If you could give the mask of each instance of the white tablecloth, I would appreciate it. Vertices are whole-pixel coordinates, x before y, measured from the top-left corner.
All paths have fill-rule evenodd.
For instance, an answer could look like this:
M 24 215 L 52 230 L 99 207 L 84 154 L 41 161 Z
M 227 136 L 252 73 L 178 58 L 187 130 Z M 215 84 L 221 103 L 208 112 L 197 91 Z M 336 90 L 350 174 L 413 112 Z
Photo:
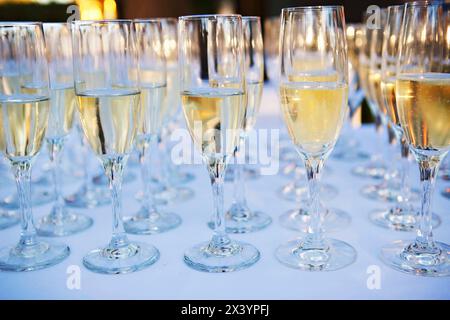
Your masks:
M 82 258 L 89 250 L 109 242 L 112 218 L 109 206 L 87 210 L 78 210 L 94 218 L 94 225 L 86 231 L 76 235 L 53 240 L 67 243 L 71 249 L 70 257 L 56 266 L 44 270 L 22 273 L 0 272 L 0 298 L 5 299 L 254 299 L 428 299 L 450 299 L 450 278 L 428 278 L 412 276 L 395 271 L 384 265 L 378 257 L 380 246 L 398 239 L 412 239 L 414 234 L 386 230 L 373 225 L 368 219 L 368 211 L 387 205 L 380 202 L 364 199 L 359 192 L 363 186 L 374 181 L 353 176 L 349 171 L 357 163 L 345 163 L 331 159 L 327 162 L 333 171 L 323 180 L 339 188 L 339 196 L 327 203 L 331 206 L 345 210 L 353 217 L 350 226 L 343 230 L 333 233 L 332 237 L 346 241 L 356 248 L 358 255 L 356 262 L 344 269 L 333 272 L 303 272 L 285 267 L 275 259 L 274 252 L 278 245 L 297 236 L 296 232 L 283 229 L 278 222 L 278 217 L 287 210 L 293 208 L 294 204 L 277 198 L 276 191 L 289 180 L 279 175 L 265 176 L 248 183 L 247 194 L 249 204 L 255 209 L 263 210 L 273 217 L 273 224 L 266 229 L 252 234 L 232 235 L 236 239 L 253 243 L 261 251 L 261 260 L 251 268 L 233 273 L 211 274 L 196 271 L 186 266 L 182 259 L 184 250 L 192 245 L 209 238 L 212 232 L 205 226 L 212 209 L 211 192 L 205 167 L 200 166 L 184 167 L 196 176 L 196 180 L 186 185 L 197 193 L 193 199 L 181 204 L 170 205 L 169 209 L 179 214 L 184 220 L 179 228 L 163 234 L 148 236 L 130 236 L 130 238 L 154 244 L 161 251 L 161 258 L 155 265 L 135 273 L 123 275 L 104 275 L 93 273 L 82 266 Z M 450 222 L 449 201 L 439 194 L 446 184 L 439 180 L 434 201 L 434 210 L 442 219 L 442 225 L 434 231 L 435 237 L 441 241 L 450 243 Z M 275 127 L 280 123 L 275 115 L 278 104 L 275 92 L 271 87 L 266 87 L 258 128 Z M 139 206 L 133 195 L 142 187 L 139 179 L 124 186 L 124 215 L 135 213 Z M 367 151 L 371 149 L 375 137 L 373 127 L 359 128 L 356 135 Z M 11 245 L 18 239 L 19 226 L 0 231 L 0 246 Z M 70 289 L 67 285 L 69 267 L 74 265 L 80 268 L 81 289 Z M 380 289 L 369 289 L 367 283 L 369 277 L 368 268 L 373 265 L 380 266 Z M 51 204 L 34 208 L 35 218 L 41 217 L 50 211 Z M 226 189 L 226 207 L 230 205 L 233 184 L 227 184 Z M 414 164 L 412 180 L 417 181 L 417 170 Z M 77 189 L 75 185 L 66 188 Z

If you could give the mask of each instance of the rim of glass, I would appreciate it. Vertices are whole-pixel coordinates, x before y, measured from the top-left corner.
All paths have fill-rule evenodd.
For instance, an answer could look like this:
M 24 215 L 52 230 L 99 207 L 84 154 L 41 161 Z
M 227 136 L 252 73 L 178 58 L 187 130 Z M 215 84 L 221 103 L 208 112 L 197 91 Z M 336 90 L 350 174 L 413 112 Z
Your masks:
M 242 19 L 242 15 L 238 14 L 207 14 L 203 15 L 193 15 L 181 16 L 177 19 L 179 19 L 179 21 L 193 20 L 199 20 L 211 18 L 219 18 L 238 19 Z
M 283 8 L 282 11 L 283 12 L 297 11 L 310 10 L 318 11 L 321 10 L 338 10 L 336 9 L 343 10 L 344 8 L 344 6 L 340 5 L 329 5 L 325 6 L 303 6 L 293 7 Z
M 38 21 L 1 21 L 0 23 L 0 27 L 7 27 L 24 26 L 42 26 L 43 24 L 42 22 Z
M 133 19 L 133 22 L 163 22 L 165 21 L 176 22 L 174 23 L 178 22 L 178 19 L 173 17 L 156 17 L 154 18 L 139 18 Z
M 130 24 L 134 21 L 131 19 L 104 19 L 100 20 L 76 20 L 72 21 L 72 24 L 81 25 L 100 24 L 106 24 L 110 23 L 121 24 Z
M 446 3 L 442 1 L 430 0 L 432 1 L 426 0 L 422 1 L 417 1 L 407 2 L 403 5 L 404 7 L 419 6 L 428 6 L 432 5 L 433 6 L 437 6 L 445 4 Z
M 261 20 L 260 16 L 242 16 L 242 20 L 258 21 Z

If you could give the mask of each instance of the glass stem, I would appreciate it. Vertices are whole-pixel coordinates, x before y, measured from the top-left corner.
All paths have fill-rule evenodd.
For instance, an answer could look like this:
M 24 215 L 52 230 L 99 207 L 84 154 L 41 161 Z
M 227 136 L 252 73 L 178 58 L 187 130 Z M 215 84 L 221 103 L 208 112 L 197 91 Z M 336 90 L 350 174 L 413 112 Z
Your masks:
M 436 177 L 441 159 L 440 157 L 423 157 L 419 162 L 420 178 L 422 190 L 421 209 L 417 236 L 415 242 L 418 247 L 424 247 L 431 248 L 435 247 L 432 231 L 432 212 L 431 208 L 432 200 L 436 179 Z
M 410 193 L 409 185 L 408 181 L 409 177 L 409 145 L 406 140 L 405 136 L 400 132 L 400 139 L 401 159 L 400 182 L 401 180 L 400 191 L 401 200 L 400 202 L 400 206 L 403 210 L 407 210 L 409 201 Z
M 83 167 L 84 175 L 84 182 L 83 187 L 86 195 L 88 195 L 92 194 L 93 190 L 92 175 L 90 169 L 90 156 L 89 152 L 88 143 L 81 128 L 80 129 L 77 125 L 77 128 L 81 137 L 82 152 L 84 168 Z
M 65 201 L 63 197 L 61 192 L 62 188 L 61 175 L 61 152 L 64 145 L 64 138 L 58 138 L 54 139 L 48 139 L 49 157 L 51 162 L 52 168 L 53 191 L 55 200 L 53 209 L 51 214 L 53 219 L 59 220 L 63 219 L 64 215 L 64 211 Z
M 16 182 L 18 195 L 19 199 L 21 219 L 21 233 L 18 247 L 27 247 L 37 245 L 36 232 L 33 221 L 31 203 L 31 164 L 29 160 L 24 161 L 13 161 L 12 166 Z
M 149 218 L 151 214 L 155 214 L 157 210 L 156 209 L 155 204 L 154 197 L 151 186 L 151 170 L 152 166 L 150 154 L 155 141 L 155 137 L 141 137 L 139 143 L 139 159 L 141 171 L 143 186 L 143 194 L 142 205 L 144 209 L 143 215 L 144 214 L 143 218 Z
M 118 249 L 128 245 L 128 240 L 124 228 L 122 218 L 122 179 L 124 166 L 127 160 L 127 156 L 117 156 L 117 157 L 105 159 L 103 163 L 105 172 L 109 180 L 109 187 L 111 192 L 113 216 L 113 227 L 112 238 L 109 247 Z
M 237 160 L 239 156 L 239 152 L 237 149 L 234 154 L 235 160 L 236 158 L 236 163 L 233 167 L 234 171 L 234 201 L 237 206 L 243 208 L 241 207 L 246 207 L 246 198 L 245 194 L 246 190 L 245 185 L 244 170 L 244 166 L 243 164 L 239 164 Z
M 214 211 L 214 215 L 213 219 L 214 223 L 214 235 L 210 244 L 210 248 L 220 248 L 230 243 L 230 239 L 226 233 L 225 225 L 224 200 L 223 195 L 224 175 L 226 167 L 225 159 L 210 159 L 208 162 L 208 168 L 210 176 L 211 183 L 213 195 Z
M 309 194 L 311 217 L 310 223 L 308 229 L 308 233 L 306 241 L 311 247 L 319 248 L 324 246 L 324 241 L 323 237 L 322 224 L 320 196 L 320 190 L 321 174 L 324 163 L 324 160 L 321 158 L 307 158 L 305 162 L 306 171 L 308 180 Z

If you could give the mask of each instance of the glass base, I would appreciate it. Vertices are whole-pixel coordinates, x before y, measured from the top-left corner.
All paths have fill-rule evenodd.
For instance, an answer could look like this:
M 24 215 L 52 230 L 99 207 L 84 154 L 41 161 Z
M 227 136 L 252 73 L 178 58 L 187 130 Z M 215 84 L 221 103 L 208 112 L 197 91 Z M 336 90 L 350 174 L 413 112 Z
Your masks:
M 177 215 L 173 213 L 169 212 L 165 212 L 149 213 L 146 208 L 141 208 L 135 216 L 129 217 L 124 217 L 124 226 L 127 233 L 134 234 L 156 234 L 165 232 L 173 229 L 179 226 L 182 222 L 181 218 Z
M 9 247 L 0 249 L 0 270 L 5 271 L 31 271 L 46 268 L 57 264 L 69 256 L 70 252 L 69 247 L 63 244 L 52 244 L 39 240 L 35 245 L 18 245 L 14 247 Z
M 66 205 L 76 208 L 94 208 L 105 205 L 109 204 L 111 202 L 111 198 L 109 189 L 102 187 L 94 187 L 89 191 L 84 187 L 83 187 L 74 194 L 69 196 L 65 198 Z
M 309 190 L 307 185 L 302 182 L 298 183 L 299 182 L 290 182 L 279 190 L 278 194 L 282 199 L 295 202 L 308 200 L 309 196 Z M 337 188 L 331 185 L 327 184 L 322 184 L 320 192 L 321 198 L 325 200 L 330 200 L 338 196 L 338 192 Z
M 253 246 L 243 242 L 227 240 L 229 241 L 218 248 L 210 243 L 212 242 L 203 242 L 187 250 L 184 255 L 184 260 L 187 265 L 192 268 L 199 271 L 219 273 L 224 272 L 230 272 L 248 268 L 257 262 L 260 258 L 260 252 Z
M 289 267 L 306 271 L 334 271 L 345 267 L 351 264 L 356 260 L 357 254 L 354 248 L 345 242 L 333 239 L 326 239 L 323 246 L 316 246 L 308 244 L 304 239 L 297 239 L 288 242 L 282 245 L 277 249 L 275 254 L 277 259 L 283 264 Z
M 20 218 L 16 211 L 0 211 L 0 230 L 2 230 L 13 226 L 19 223 L 20 222 Z
M 188 201 L 194 197 L 194 192 L 192 189 L 185 187 L 163 187 L 159 190 L 155 190 L 154 197 L 155 201 L 159 201 L 163 203 L 178 203 Z
M 263 212 L 259 211 L 251 211 L 247 206 L 243 207 L 236 204 L 233 204 L 226 214 L 225 217 L 225 225 L 227 233 L 248 233 L 258 231 L 265 228 L 271 224 L 272 220 L 270 216 Z M 214 229 L 214 222 L 210 221 L 207 225 L 212 229 Z
M 109 186 L 109 180 L 105 174 L 99 174 L 92 179 L 93 183 L 98 186 Z M 124 172 L 122 184 L 126 184 L 133 182 L 136 178 L 136 176 L 132 171 L 128 171 L 128 170 Z
M 168 205 L 168 202 L 166 200 L 162 199 L 153 199 L 155 205 L 158 206 L 164 206 Z M 142 191 L 138 191 L 135 195 L 135 199 L 140 202 L 143 200 L 144 196 L 144 192 Z
M 374 200 L 380 201 L 393 202 L 398 202 L 401 197 L 401 190 L 397 187 L 388 183 L 380 183 L 382 184 L 370 185 L 364 186 L 361 190 L 361 194 L 367 198 Z M 417 189 L 410 190 L 409 201 L 415 202 L 420 200 L 420 194 Z
M 369 215 L 369 219 L 375 224 L 381 227 L 398 231 L 416 231 L 418 221 L 419 217 L 420 219 L 418 210 L 411 208 L 408 210 L 403 210 L 393 208 L 389 209 L 380 209 L 372 211 Z M 437 215 L 433 214 L 432 217 L 432 223 L 433 229 L 437 228 L 441 224 L 441 220 Z
M 423 276 L 437 277 L 444 276 L 450 276 L 450 246 L 444 243 L 436 242 L 434 247 L 425 246 L 421 248 L 414 243 L 410 243 L 403 241 L 396 241 L 382 248 L 380 256 L 383 262 L 389 266 L 399 271 L 406 273 Z
M 360 165 L 352 169 L 352 174 L 360 177 L 378 179 L 383 179 L 386 173 L 387 173 L 387 169 L 384 165 L 377 163 L 378 164 L 372 163 L 365 165 Z
M 137 242 L 131 242 L 120 248 L 111 248 L 109 247 L 96 249 L 87 254 L 83 259 L 83 263 L 85 267 L 94 272 L 106 274 L 121 274 L 134 272 L 148 267 L 153 264 L 159 259 L 160 253 L 154 246 L 148 244 Z
M 84 215 L 79 214 L 70 212 L 66 208 L 62 209 L 65 212 L 58 214 L 54 213 L 55 208 L 52 208 L 53 212 L 46 216 L 40 219 L 36 226 L 37 233 L 41 236 L 52 237 L 58 237 L 67 236 L 79 233 L 89 228 L 93 224 L 93 220 L 89 217 Z
M 53 193 L 46 190 L 42 190 L 38 188 L 33 188 L 32 195 L 32 206 L 38 206 L 50 203 L 50 202 L 54 201 L 54 197 Z M 9 210 L 16 210 L 20 209 L 19 198 L 18 200 L 17 193 L 12 194 L 0 199 L 0 209 Z
M 285 213 L 280 216 L 279 221 L 282 227 L 292 230 L 299 231 L 303 233 L 307 233 L 310 225 L 311 217 L 308 210 L 303 208 L 299 209 L 294 209 L 289 211 Z M 332 208 L 329 209 L 327 208 L 325 213 L 322 214 L 323 219 L 322 224 L 322 228 L 324 232 L 329 232 L 340 231 L 344 229 L 350 225 L 351 219 L 350 215 L 344 211 L 338 209 Z
M 259 170 L 252 168 L 248 166 L 244 166 L 244 167 L 243 171 L 244 175 L 243 179 L 245 179 L 245 181 L 254 180 L 258 178 L 259 178 L 260 174 Z M 230 168 L 226 170 L 225 176 L 225 180 L 226 182 L 230 182 L 234 181 L 234 171 L 231 164 L 230 164 Z

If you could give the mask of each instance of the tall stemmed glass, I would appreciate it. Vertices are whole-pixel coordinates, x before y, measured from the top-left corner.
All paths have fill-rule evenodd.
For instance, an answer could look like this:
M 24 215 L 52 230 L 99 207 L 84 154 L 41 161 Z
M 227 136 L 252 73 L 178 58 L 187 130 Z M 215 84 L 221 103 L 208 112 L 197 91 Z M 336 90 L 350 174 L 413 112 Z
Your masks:
M 437 2 L 417 2 L 405 4 L 402 27 L 400 37 L 395 94 L 397 110 L 401 127 L 419 166 L 422 189 L 422 201 L 416 239 L 412 242 L 397 241 L 390 245 L 383 247 L 381 254 L 383 261 L 395 269 L 411 274 L 429 276 L 450 276 L 450 245 L 434 241 L 433 237 L 432 216 L 431 210 L 432 198 L 439 165 L 450 149 L 450 62 L 449 44 L 450 30 L 450 13 L 448 5 Z
M 95 272 L 112 274 L 132 272 L 146 267 L 154 263 L 160 257 L 157 249 L 150 245 L 138 242 L 130 242 L 125 233 L 122 220 L 121 188 L 123 171 L 132 148 L 139 125 L 143 116 L 140 107 L 140 95 L 137 51 L 132 32 L 132 20 L 107 20 L 105 21 L 75 21 L 72 26 L 75 90 L 78 100 L 78 105 L 83 131 L 91 147 L 103 166 L 105 173 L 109 180 L 112 200 L 113 222 L 113 233 L 111 241 L 106 247 L 93 250 L 84 257 L 83 263 L 89 269 Z
M 214 200 L 214 235 L 210 241 L 201 243 L 186 251 L 184 257 L 185 262 L 194 269 L 209 272 L 227 272 L 246 268 L 258 261 L 260 256 L 259 251 L 250 244 L 231 240 L 225 231 L 225 220 L 223 206 L 223 188 L 225 171 L 228 163 L 239 144 L 240 135 L 244 127 L 246 108 L 246 96 L 244 42 L 241 15 L 201 15 L 199 16 L 185 16 L 179 18 L 179 50 L 182 105 L 188 128 L 195 146 L 200 150 L 210 175 Z
M 302 171 L 296 170 L 294 181 L 282 188 L 279 192 L 280 196 L 284 199 L 297 202 L 296 208 L 290 210 L 280 216 L 280 223 L 283 227 L 294 230 L 304 232 L 308 232 L 314 214 L 310 205 L 311 201 L 309 189 L 309 184 L 306 180 L 307 172 L 302 167 Z M 325 82 L 334 77 L 325 72 L 329 62 L 319 57 L 317 52 L 306 50 L 298 56 L 294 56 L 290 61 L 289 69 L 289 74 L 282 74 L 280 77 L 293 82 L 302 82 L 312 80 L 319 82 Z M 345 212 L 335 208 L 326 208 L 319 200 L 321 214 L 323 221 L 323 227 L 326 231 L 343 229 L 350 223 L 351 217 Z M 291 29 L 289 18 L 289 14 L 298 8 L 283 8 L 281 15 L 281 27 L 280 42 L 286 46 L 282 50 L 290 50 L 287 43 L 288 33 Z M 321 199 L 329 199 L 335 197 L 338 192 L 336 188 L 327 184 L 320 184 L 320 191 Z M 285 92 L 280 89 L 280 93 Z M 284 63 L 283 56 L 281 61 Z M 285 84 L 287 80 L 283 80 Z M 285 117 L 285 112 L 282 108 Z M 295 140 L 292 139 L 295 145 Z M 296 163 L 301 162 L 297 160 Z M 290 130 L 288 125 L 288 131 Z
M 133 24 L 138 54 L 138 67 L 137 72 L 139 73 L 141 94 L 141 112 L 143 117 L 136 141 L 136 146 L 138 150 L 144 191 L 142 199 L 142 205 L 136 215 L 129 217 L 125 217 L 125 229 L 128 233 L 143 234 L 161 233 L 177 227 L 181 222 L 181 218 L 174 213 L 162 211 L 156 207 L 153 189 L 152 191 L 150 170 L 152 166 L 150 155 L 150 151 L 155 148 L 161 135 L 162 127 L 168 117 L 168 106 L 165 102 L 166 94 L 166 61 L 163 49 L 162 25 L 160 20 L 155 19 L 135 20 Z
M 260 17 L 242 17 L 244 41 L 245 65 L 245 71 L 247 95 L 246 102 L 247 104 L 245 117 L 244 128 L 241 135 L 241 145 L 245 144 L 248 133 L 252 131 L 255 124 L 262 97 L 264 74 L 264 67 L 263 44 Z M 233 233 L 246 233 L 259 230 L 268 226 L 272 220 L 266 213 L 259 211 L 254 211 L 248 206 L 245 194 L 245 182 L 244 165 L 236 163 L 234 167 L 234 201 L 225 218 L 226 231 Z M 239 153 L 237 149 L 235 155 L 235 159 L 239 158 Z M 210 227 L 214 226 L 214 222 L 210 222 Z
M 400 124 L 397 111 L 395 94 L 396 66 L 398 55 L 399 34 L 403 18 L 403 12 L 404 6 L 388 6 L 387 21 L 384 31 L 384 35 L 382 49 L 381 74 L 381 92 L 383 100 L 380 103 L 386 111 L 387 118 L 395 132 L 397 140 L 400 142 L 401 160 L 400 175 L 400 188 L 398 194 L 398 201 L 391 208 L 374 210 L 370 214 L 370 219 L 376 224 L 383 227 L 403 231 L 414 231 L 417 224 L 418 211 L 410 201 L 410 190 L 408 181 L 409 163 L 409 147 Z M 439 218 L 433 214 L 433 227 L 439 225 Z
M 40 219 L 37 225 L 37 230 L 40 235 L 47 236 L 64 236 L 74 234 L 83 231 L 92 225 L 92 219 L 84 215 L 72 212 L 67 209 L 62 193 L 62 184 L 61 157 L 66 138 L 72 128 L 76 100 L 74 87 L 73 74 L 72 46 L 70 24 L 64 23 L 46 23 L 43 25 L 45 37 L 50 80 L 50 111 L 46 135 L 46 139 L 52 168 L 51 173 L 53 184 L 53 189 L 55 201 L 51 210 L 50 214 Z
M 15 247 L 0 248 L 0 270 L 15 271 L 27 271 L 41 269 L 58 263 L 65 259 L 70 253 L 69 247 L 62 244 L 51 244 L 36 238 L 36 232 L 33 221 L 31 203 L 31 169 L 33 161 L 41 148 L 47 126 L 50 105 L 49 100 L 48 68 L 47 64 L 43 29 L 41 23 L 31 23 L 0 22 L 0 41 L 1 47 L 0 68 L 0 150 L 11 164 L 17 185 L 20 203 L 21 223 L 21 234 L 19 242 Z
M 344 10 L 342 6 L 324 6 L 322 7 L 303 7 L 288 9 L 280 41 L 281 71 L 280 95 L 283 114 L 290 135 L 298 152 L 305 164 L 309 184 L 311 217 L 306 235 L 302 238 L 287 242 L 277 249 L 276 256 L 280 262 L 290 267 L 312 271 L 324 271 L 340 269 L 352 263 L 356 257 L 356 252 L 349 244 L 338 240 L 325 238 L 322 231 L 322 219 L 323 219 L 319 195 L 321 174 L 324 162 L 334 148 L 347 113 L 348 79 L 348 63 L 345 31 Z M 299 71 L 296 65 L 305 60 L 315 60 L 314 68 L 304 71 Z

